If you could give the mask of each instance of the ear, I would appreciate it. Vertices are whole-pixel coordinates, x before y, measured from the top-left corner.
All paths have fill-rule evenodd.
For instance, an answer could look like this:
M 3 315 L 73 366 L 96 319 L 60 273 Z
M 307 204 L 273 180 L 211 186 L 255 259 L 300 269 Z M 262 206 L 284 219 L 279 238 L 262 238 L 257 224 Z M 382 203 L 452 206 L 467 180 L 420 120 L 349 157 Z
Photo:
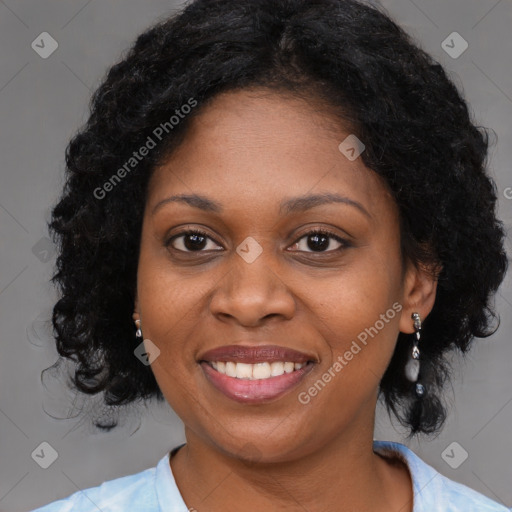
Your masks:
M 139 306 L 138 297 L 135 298 L 134 311 L 132 317 L 135 322 L 139 321 L 140 322 Z
M 412 317 L 412 313 L 417 312 L 420 316 L 422 323 L 433 308 L 435 301 L 439 272 L 439 268 L 427 268 L 423 266 L 418 267 L 408 261 L 405 275 L 402 302 L 403 307 L 399 325 L 401 332 L 410 334 L 415 332 Z

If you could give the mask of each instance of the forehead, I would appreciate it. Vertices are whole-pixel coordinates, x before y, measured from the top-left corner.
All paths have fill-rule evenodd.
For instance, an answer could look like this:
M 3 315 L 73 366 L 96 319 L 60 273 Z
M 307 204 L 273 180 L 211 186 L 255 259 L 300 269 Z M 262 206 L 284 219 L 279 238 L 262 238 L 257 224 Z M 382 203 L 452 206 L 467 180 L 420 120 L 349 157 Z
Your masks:
M 278 202 L 287 197 L 322 192 L 338 192 L 353 198 L 378 215 L 395 208 L 393 199 L 383 179 L 364 165 L 361 158 L 351 161 L 338 149 L 339 144 L 351 134 L 350 129 L 332 114 L 325 105 L 265 90 L 243 90 L 219 94 L 192 120 L 184 140 L 163 165 L 155 170 L 150 183 L 148 201 L 150 207 L 170 194 L 196 192 L 230 203 L 243 201 L 248 208 L 255 204 L 258 208 L 268 202 Z

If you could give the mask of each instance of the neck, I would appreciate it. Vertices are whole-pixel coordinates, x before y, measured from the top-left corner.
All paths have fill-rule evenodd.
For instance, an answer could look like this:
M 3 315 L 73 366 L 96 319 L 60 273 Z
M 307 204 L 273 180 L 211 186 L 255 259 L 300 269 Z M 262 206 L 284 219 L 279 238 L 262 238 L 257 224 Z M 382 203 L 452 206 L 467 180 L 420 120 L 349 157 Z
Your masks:
M 273 510 L 336 510 L 343 511 L 356 510 L 374 512 L 396 511 L 407 512 L 412 511 L 412 486 L 408 469 L 403 463 L 387 460 L 373 452 L 373 420 L 367 429 L 361 429 L 360 424 L 336 436 L 328 443 L 317 447 L 313 441 L 300 457 L 280 462 L 248 461 L 244 461 L 225 453 L 205 442 L 190 429 L 186 429 L 187 444 L 171 459 L 171 467 L 179 489 L 187 506 L 202 512 L 250 510 L 254 512 Z

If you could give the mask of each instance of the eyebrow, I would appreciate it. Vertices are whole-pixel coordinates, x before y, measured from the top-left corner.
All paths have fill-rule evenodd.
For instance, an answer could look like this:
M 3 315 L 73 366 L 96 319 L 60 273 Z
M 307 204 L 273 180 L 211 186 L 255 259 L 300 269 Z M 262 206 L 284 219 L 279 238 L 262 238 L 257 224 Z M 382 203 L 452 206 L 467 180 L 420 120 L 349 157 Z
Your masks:
M 171 196 L 162 200 L 156 204 L 152 211 L 152 216 L 158 210 L 166 204 L 174 202 L 184 203 L 196 208 L 206 211 L 218 213 L 222 211 L 222 206 L 218 203 L 212 200 L 200 195 L 196 194 L 182 194 Z
M 280 213 L 284 211 L 286 214 L 305 211 L 314 207 L 326 204 L 337 203 L 347 204 L 356 208 L 369 218 L 372 219 L 372 217 L 368 211 L 358 202 L 347 197 L 332 193 L 322 193 L 320 194 L 305 195 L 289 199 L 283 202 L 280 207 Z
M 304 211 L 324 204 L 337 203 L 347 204 L 356 208 L 369 218 L 373 218 L 370 214 L 360 203 L 349 198 L 335 193 L 324 193 L 318 194 L 305 195 L 288 199 L 282 202 L 280 206 L 279 212 L 287 214 Z M 161 207 L 167 204 L 175 202 L 188 204 L 190 206 L 209 212 L 219 213 L 224 210 L 221 204 L 206 197 L 196 194 L 181 194 L 171 196 L 160 201 L 156 204 L 152 211 L 153 216 Z

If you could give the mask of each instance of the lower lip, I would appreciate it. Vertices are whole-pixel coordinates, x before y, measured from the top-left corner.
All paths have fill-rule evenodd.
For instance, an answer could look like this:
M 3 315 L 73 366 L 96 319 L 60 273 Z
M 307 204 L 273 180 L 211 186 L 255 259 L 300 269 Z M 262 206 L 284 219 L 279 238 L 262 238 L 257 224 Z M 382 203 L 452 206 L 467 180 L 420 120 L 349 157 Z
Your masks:
M 300 369 L 278 376 L 262 379 L 253 380 L 230 377 L 217 371 L 206 362 L 201 362 L 200 364 L 208 380 L 220 391 L 229 398 L 239 402 L 248 403 L 260 403 L 275 399 L 283 395 L 298 385 L 298 383 L 312 370 L 314 363 L 310 362 Z

